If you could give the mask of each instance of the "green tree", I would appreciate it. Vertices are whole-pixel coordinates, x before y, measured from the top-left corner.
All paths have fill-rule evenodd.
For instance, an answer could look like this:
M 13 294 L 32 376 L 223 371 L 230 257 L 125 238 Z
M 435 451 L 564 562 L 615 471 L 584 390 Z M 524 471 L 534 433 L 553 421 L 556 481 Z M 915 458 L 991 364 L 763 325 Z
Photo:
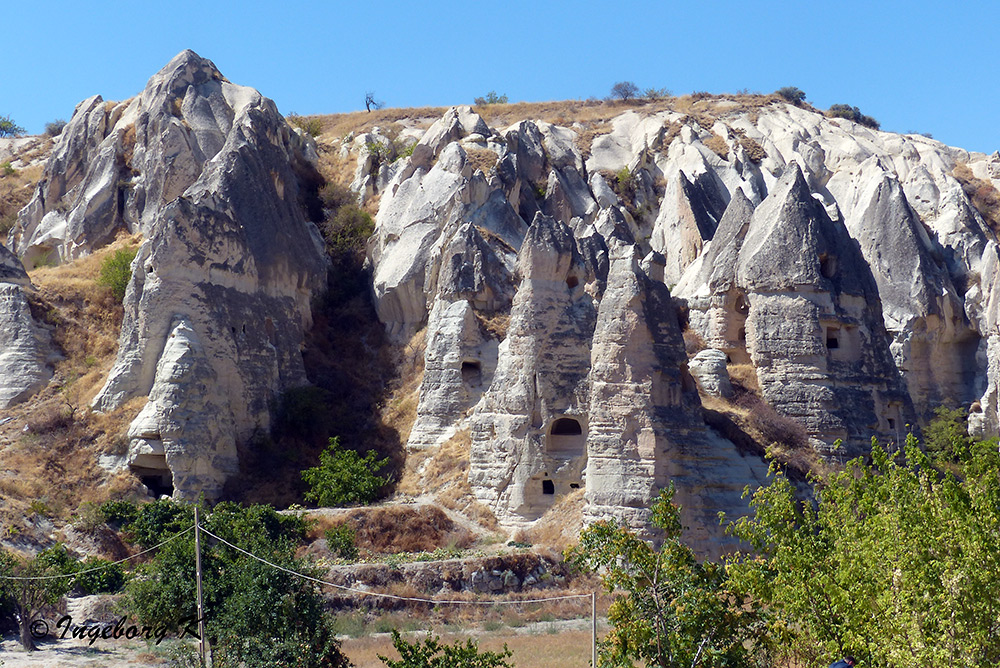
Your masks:
M 805 101 L 807 95 L 801 89 L 791 86 L 785 86 L 774 92 L 789 102 L 797 105 Z
M 440 638 L 431 634 L 423 642 L 409 643 L 402 638 L 398 631 L 392 630 L 393 646 L 401 656 L 400 660 L 393 660 L 381 655 L 377 657 L 389 668 L 514 668 L 507 660 L 513 655 L 505 644 L 503 652 L 480 651 L 476 642 L 469 638 L 464 645 L 459 641 L 452 645 L 440 643 Z
M 965 410 L 961 408 L 950 409 L 944 406 L 938 406 L 934 412 L 935 416 L 924 430 L 923 435 L 925 450 L 934 457 L 943 461 L 957 462 L 966 458 L 972 445 L 972 440 L 968 435 L 967 416 Z
M 121 302 L 124 298 L 127 287 L 132 275 L 131 264 L 137 254 L 137 248 L 123 248 L 117 250 L 102 263 L 97 281 L 98 285 L 109 287 L 116 301 Z
M 579 544 L 567 552 L 567 559 L 585 570 L 599 573 L 604 587 L 617 595 L 608 612 L 612 630 L 600 644 L 599 666 L 630 668 L 638 661 L 663 668 L 747 666 L 767 659 L 767 644 L 753 641 L 760 636 L 757 616 L 745 599 L 727 589 L 724 569 L 720 563 L 698 561 L 690 549 L 680 541 L 681 527 L 679 509 L 672 503 L 673 487 L 662 492 L 652 509 L 652 523 L 663 532 L 663 543 L 658 550 L 625 527 L 610 521 L 597 522 L 582 531 Z
M 24 133 L 25 129 L 17 124 L 8 116 L 0 116 L 0 137 L 10 137 L 17 136 Z
M 376 451 L 368 451 L 363 458 L 356 451 L 340 449 L 339 438 L 332 437 L 328 446 L 320 455 L 320 465 L 301 472 L 303 480 L 311 489 L 305 493 L 306 500 L 321 506 L 341 506 L 372 503 L 377 498 L 382 488 L 388 483 L 388 479 L 377 474 L 388 462 L 388 458 L 378 459 Z
M 754 552 L 734 557 L 728 567 L 732 586 L 765 606 L 774 617 L 772 628 L 792 654 L 809 662 L 826 662 L 850 652 L 869 665 L 889 668 L 918 665 L 994 666 L 1000 659 L 1000 646 L 994 641 L 1000 631 L 1000 468 L 995 443 L 973 445 L 964 464 L 964 479 L 937 471 L 911 434 L 898 459 L 873 442 L 870 466 L 859 458 L 848 463 L 844 471 L 814 485 L 815 501 L 797 501 L 791 483 L 780 473 L 752 495 L 753 515 L 732 523 L 729 530 L 748 543 Z
M 474 97 L 474 104 L 481 106 L 496 104 L 508 104 L 508 96 L 505 94 L 498 95 L 496 92 L 491 90 L 483 97 Z
M 53 605 L 70 590 L 73 582 L 72 577 L 63 577 L 66 560 L 63 555 L 70 559 L 63 548 L 43 552 L 30 559 L 21 558 L 5 552 L 0 553 L 0 607 L 6 615 L 13 616 L 18 624 L 20 641 L 24 649 L 30 652 L 36 649 L 31 630 L 32 623 L 36 620 L 43 607 Z
M 611 89 L 611 96 L 626 102 L 636 97 L 639 93 L 639 89 L 637 85 L 630 81 L 622 81 L 614 84 Z
M 276 668 L 283 665 L 304 668 L 341 668 L 349 665 L 336 640 L 316 585 L 265 564 L 205 535 L 202 542 L 203 580 L 206 632 L 212 644 L 214 665 L 221 667 Z M 143 573 L 126 586 L 126 606 L 141 624 L 161 624 L 176 628 L 187 625 L 195 618 L 194 537 L 189 533 L 164 545 Z M 314 575 L 309 564 L 294 557 L 294 551 L 305 535 L 305 522 L 298 517 L 282 515 L 269 506 L 242 507 L 232 503 L 220 503 L 204 518 L 204 529 L 283 568 Z M 149 514 L 165 520 L 158 525 L 173 528 L 176 517 L 187 517 L 189 506 L 161 501 L 182 508 L 183 512 L 172 514 L 160 508 Z M 161 536 L 154 528 L 148 535 Z

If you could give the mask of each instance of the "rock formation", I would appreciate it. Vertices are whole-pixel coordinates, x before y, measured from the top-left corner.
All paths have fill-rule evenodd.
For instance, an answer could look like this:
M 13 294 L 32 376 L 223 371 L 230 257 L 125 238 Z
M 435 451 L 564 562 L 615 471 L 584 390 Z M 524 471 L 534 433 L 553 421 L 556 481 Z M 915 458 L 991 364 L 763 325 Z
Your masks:
M 30 282 L 19 260 L 5 247 L 0 244 L 0 410 L 25 400 L 43 388 L 52 376 L 52 371 L 48 364 L 51 360 L 52 354 L 48 333 L 35 322 L 24 290 L 30 289 Z
M 780 413 L 803 424 L 816 451 L 829 457 L 838 438 L 851 454 L 864 452 L 871 437 L 897 441 L 942 402 L 971 405 L 979 434 L 995 433 L 1000 390 L 1000 336 L 992 335 L 1000 259 L 990 233 L 951 171 L 966 162 L 976 177 L 1000 182 L 988 159 L 920 137 L 879 132 L 779 102 L 747 111 L 729 100 L 716 100 L 695 113 L 626 111 L 582 149 L 579 123 L 570 128 L 525 119 L 504 130 L 489 129 L 471 109 L 453 108 L 421 137 L 411 159 L 402 158 L 384 189 L 371 253 L 379 315 L 399 339 L 427 327 L 426 371 L 411 447 L 431 447 L 461 428 L 472 428 L 471 485 L 507 526 L 528 526 L 573 487 L 586 489 L 589 519 L 612 515 L 640 526 L 644 507 L 657 487 L 673 479 L 694 517 L 741 505 L 731 493 L 759 476 L 761 469 L 704 424 L 681 341 L 671 300 L 680 301 L 689 326 L 707 348 L 690 362 L 705 394 L 729 397 L 727 364 L 752 365 L 764 400 Z M 510 311 L 507 332 L 485 329 L 481 323 Z M 479 170 L 469 167 L 475 151 L 489 151 L 497 158 Z
M 585 443 L 588 434 L 590 349 L 596 318 L 594 294 L 601 291 L 607 270 L 606 250 L 599 238 L 596 244 L 578 243 L 567 225 L 539 213 L 532 222 L 518 257 L 518 272 L 522 279 L 513 303 L 507 337 L 500 345 L 498 366 L 492 382 L 472 416 L 472 447 L 469 479 L 479 499 L 491 506 L 501 520 L 513 524 L 538 518 L 569 490 L 581 488 L 587 459 Z
M 797 164 L 791 163 L 766 200 L 754 212 L 738 255 L 735 284 L 747 296 L 746 347 L 758 376 L 764 399 L 781 413 L 801 421 L 821 449 L 840 438 L 853 454 L 862 451 L 873 436 L 896 439 L 904 424 L 913 423 L 908 396 L 902 391 L 898 372 L 890 357 L 876 284 L 858 248 L 842 226 L 830 220 L 821 204 L 812 197 Z
M 308 192 L 321 180 L 310 162 L 310 146 L 284 122 L 273 102 L 251 89 L 228 83 L 211 62 L 185 50 L 152 77 L 141 94 L 127 103 L 107 104 L 97 96 L 81 103 L 62 135 L 31 203 L 23 210 L 12 236 L 18 251 L 29 262 L 45 254 L 63 261 L 84 254 L 110 240 L 121 228 L 144 234 L 124 301 L 125 314 L 116 363 L 93 405 L 99 410 L 112 410 L 136 396 L 150 399 L 129 429 L 131 465 L 153 490 L 185 498 L 214 497 L 238 466 L 236 445 L 269 426 L 269 406 L 286 389 L 307 383 L 301 355 L 304 329 L 311 325 L 310 300 L 325 284 L 327 262 L 317 228 L 305 218 Z

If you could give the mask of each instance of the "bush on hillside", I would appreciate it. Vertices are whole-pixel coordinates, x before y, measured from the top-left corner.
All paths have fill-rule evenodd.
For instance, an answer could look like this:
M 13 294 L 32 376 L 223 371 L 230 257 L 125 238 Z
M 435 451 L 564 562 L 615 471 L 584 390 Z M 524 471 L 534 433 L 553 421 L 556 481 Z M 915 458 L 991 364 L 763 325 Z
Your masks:
M 375 451 L 368 451 L 363 457 L 353 450 L 340 449 L 339 438 L 335 437 L 330 439 L 328 448 L 320 454 L 320 465 L 306 470 L 302 472 L 302 479 L 310 488 L 305 495 L 306 500 L 324 507 L 332 507 L 367 504 L 376 500 L 383 487 L 388 483 L 388 479 L 376 474 L 389 463 L 389 458 L 379 459 Z
M 131 264 L 137 253 L 137 248 L 123 248 L 116 251 L 103 262 L 98 276 L 97 283 L 110 289 L 116 301 L 121 302 L 124 298 L 128 284 L 132 275 Z
M 611 89 L 611 96 L 625 102 L 634 99 L 639 93 L 639 89 L 637 85 L 630 81 L 622 81 L 614 84 Z
M 477 105 L 508 104 L 508 96 L 505 94 L 498 95 L 496 92 L 491 90 L 483 97 L 478 97 L 474 98 L 474 104 Z
M 789 102 L 795 104 L 799 104 L 805 101 L 806 95 L 801 89 L 793 86 L 779 88 L 775 93 Z
M 872 117 L 862 114 L 858 107 L 844 104 L 833 104 L 827 112 L 827 116 L 835 118 L 843 118 L 860 124 L 866 127 L 877 130 L 881 128 L 879 122 Z
M 17 124 L 8 116 L 0 116 L 0 137 L 12 137 L 20 135 L 24 133 L 25 129 Z

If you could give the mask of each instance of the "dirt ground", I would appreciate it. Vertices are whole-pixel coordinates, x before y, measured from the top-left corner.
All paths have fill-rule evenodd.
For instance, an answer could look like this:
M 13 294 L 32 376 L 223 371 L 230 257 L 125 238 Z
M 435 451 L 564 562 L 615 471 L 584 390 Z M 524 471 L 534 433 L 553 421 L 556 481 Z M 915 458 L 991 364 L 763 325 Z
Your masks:
M 443 632 L 439 634 L 445 643 L 463 642 L 471 636 L 478 642 L 480 650 L 501 651 L 505 644 L 513 653 L 511 661 L 520 668 L 584 668 L 590 665 L 591 651 L 590 619 L 573 620 L 531 623 L 519 628 L 503 627 L 492 631 L 458 632 Z M 43 667 L 48 668 L 168 668 L 171 659 L 180 649 L 180 641 L 168 638 L 159 646 L 133 641 L 98 640 L 91 647 L 86 640 L 63 639 L 40 642 L 38 651 L 28 654 L 14 637 L 5 637 L 0 644 L 0 658 L 3 668 Z M 342 649 L 357 668 L 384 668 L 385 664 L 377 656 L 384 655 L 391 659 L 399 659 L 388 633 L 379 633 L 356 638 L 343 638 Z M 410 642 L 420 641 L 425 635 L 418 631 L 404 636 Z M 606 625 L 602 620 L 599 627 L 599 636 L 606 632 Z

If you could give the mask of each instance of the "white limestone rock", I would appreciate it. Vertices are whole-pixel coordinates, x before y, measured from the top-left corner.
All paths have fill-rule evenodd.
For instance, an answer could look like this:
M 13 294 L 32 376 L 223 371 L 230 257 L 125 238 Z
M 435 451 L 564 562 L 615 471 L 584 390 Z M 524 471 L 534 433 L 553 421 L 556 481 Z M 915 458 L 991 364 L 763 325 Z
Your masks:
M 731 398 L 733 394 L 733 389 L 731 384 L 727 367 L 727 356 L 725 352 L 715 349 L 706 349 L 697 353 L 688 363 L 690 373 L 694 377 L 702 391 L 709 395 L 724 398 Z
M 25 291 L 30 288 L 30 282 L 22 265 L 6 247 L 0 245 L 0 410 L 26 400 L 45 387 L 54 373 L 49 365 L 53 356 L 48 332 L 37 324 L 32 315 Z
M 478 499 L 490 506 L 503 524 L 520 525 L 538 518 L 569 490 L 582 487 L 589 402 L 587 380 L 590 363 L 589 341 L 593 335 L 596 313 L 593 293 L 602 288 L 608 265 L 602 241 L 576 242 L 568 225 L 538 214 L 530 227 L 518 257 L 520 285 L 514 299 L 507 336 L 500 346 L 497 368 L 492 383 L 473 413 L 469 480 Z
M 149 234 L 163 207 L 184 193 L 200 176 L 236 129 L 234 121 L 256 109 L 267 109 L 268 114 L 278 114 L 272 102 L 253 89 L 233 84 L 224 79 L 213 63 L 188 50 L 179 54 L 149 80 L 141 95 L 123 103 L 107 103 L 98 95 L 81 102 L 60 136 L 31 202 L 23 209 L 11 234 L 12 248 L 30 268 L 40 261 L 61 262 L 84 255 L 111 241 L 120 230 Z M 308 144 L 299 135 L 283 129 L 283 139 L 307 164 Z
M 185 51 L 155 77 L 139 99 L 180 99 L 195 142 L 175 158 L 159 153 L 184 133 L 172 120 L 145 111 L 138 121 L 138 146 L 144 146 L 143 164 L 149 163 L 148 196 L 171 199 L 143 210 L 145 238 L 134 261 L 124 304 L 125 311 L 116 363 L 93 405 L 100 410 L 112 410 L 135 396 L 150 396 L 149 404 L 130 429 L 132 466 L 181 498 L 217 497 L 226 478 L 236 470 L 236 444 L 269 427 L 271 403 L 284 391 L 307 383 L 301 353 L 304 332 L 311 324 L 311 299 L 325 286 L 327 262 L 317 228 L 305 219 L 300 198 L 311 168 L 301 151 L 302 143 L 277 112 L 273 102 L 248 89 L 225 83 L 209 63 Z M 212 159 L 199 160 L 201 148 L 212 147 Z M 148 464 L 159 456 L 159 469 Z M 227 128 L 220 140 L 214 131 Z
M 818 448 L 827 452 L 835 439 L 842 439 L 850 454 L 863 451 L 872 436 L 897 439 L 900 426 L 912 422 L 912 405 L 890 356 L 875 282 L 856 244 L 839 224 L 829 220 L 822 206 L 812 198 L 798 165 L 792 162 L 768 198 L 754 212 L 740 250 L 736 274 L 737 287 L 745 293 L 749 303 L 746 325 L 747 350 L 755 367 L 764 399 L 780 412 L 802 422 Z

